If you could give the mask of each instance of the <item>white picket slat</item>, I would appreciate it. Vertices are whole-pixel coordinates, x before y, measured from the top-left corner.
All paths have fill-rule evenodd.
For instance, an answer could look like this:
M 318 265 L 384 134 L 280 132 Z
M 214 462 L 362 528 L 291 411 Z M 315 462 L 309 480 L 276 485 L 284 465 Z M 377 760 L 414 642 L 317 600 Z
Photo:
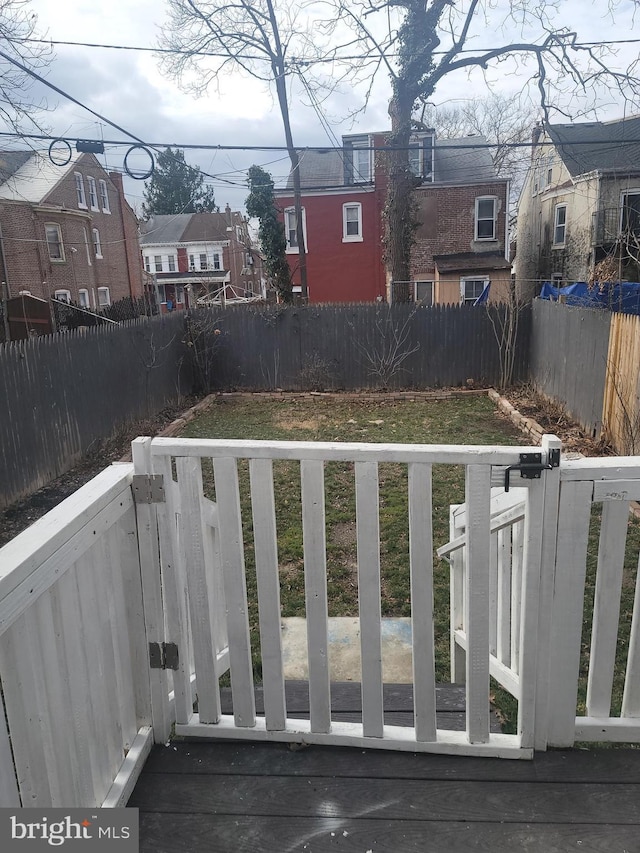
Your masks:
M 625 679 L 621 712 L 621 716 L 627 718 L 640 718 L 640 556 L 637 570 L 633 613 L 630 632 Z
M 490 561 L 489 584 L 489 648 L 491 654 L 497 655 L 498 619 L 498 532 L 490 534 Z
M 286 723 L 285 691 L 282 654 L 280 594 L 278 554 L 272 460 L 250 460 L 250 477 L 260 630 L 265 720 L 268 731 L 284 730 Z
M 208 586 L 201 504 L 203 493 L 202 473 L 200 459 L 191 457 L 180 457 L 176 461 L 181 507 L 181 532 L 193 648 L 193 654 L 197 681 L 198 713 L 203 722 L 214 723 L 218 721 L 221 711 L 213 627 L 210 590 Z
M 466 652 L 456 641 L 456 631 L 466 629 L 465 620 L 465 571 L 464 567 L 466 552 L 464 547 L 452 552 L 449 558 L 450 568 L 450 650 L 451 683 L 463 684 L 466 677 Z M 466 507 L 464 514 L 457 512 L 464 505 L 450 506 L 449 519 L 449 537 L 451 542 L 463 536 L 463 520 L 458 521 L 461 516 L 466 524 Z
M 221 532 L 220 549 L 228 616 L 227 625 L 228 630 L 230 669 L 234 717 L 239 728 L 255 726 L 256 718 L 245 571 L 243 535 L 238 476 L 236 460 L 230 457 L 219 457 L 214 460 L 215 491 Z
M 377 463 L 357 462 L 355 467 L 358 585 L 360 628 L 362 712 L 363 734 L 369 737 L 383 737 L 384 724 L 382 665 L 380 578 L 379 488 Z
M 178 668 L 172 671 L 176 722 L 187 723 L 193 712 L 193 700 L 191 682 L 192 662 L 185 571 L 182 551 L 182 541 L 178 534 L 178 516 L 176 508 L 176 489 L 174 485 L 171 458 L 167 456 L 153 457 L 153 473 L 163 476 L 165 501 L 155 504 L 159 537 L 164 609 L 164 620 L 166 627 L 166 637 L 163 631 L 163 640 L 177 644 L 178 650 Z
M 163 600 L 157 512 L 156 505 L 140 503 L 135 506 L 135 520 L 140 571 L 140 580 L 136 576 L 135 570 L 129 570 L 126 586 L 130 625 L 138 627 L 134 648 L 136 652 L 135 670 L 138 674 L 136 680 L 139 714 L 145 722 L 152 724 L 155 743 L 166 743 L 170 735 L 172 722 L 168 696 L 169 692 L 168 674 L 166 670 L 149 668 L 148 643 L 163 643 L 165 636 L 165 614 Z M 138 438 L 132 442 L 132 456 L 136 475 L 151 472 L 150 438 Z M 138 620 L 139 614 L 143 616 L 143 625 Z
M 303 543 L 308 652 L 309 686 L 311 731 L 328 733 L 331 729 L 331 711 L 328 636 L 328 616 L 326 562 L 324 479 L 323 461 L 315 460 L 302 460 L 301 467 Z
M 629 518 L 629 501 L 605 501 L 603 504 L 598 556 L 587 691 L 587 717 L 608 717 L 610 713 L 612 692 L 618 639 L 619 618 L 627 529 Z
M 466 702 L 467 734 L 470 743 L 486 743 L 489 739 L 489 616 L 490 548 L 490 515 L 491 475 L 489 466 L 472 464 L 467 466 L 466 483 L 467 522 L 466 569 L 466 596 L 465 609 L 467 642 L 466 667 Z
M 23 807 L 51 807 L 53 799 L 45 753 L 46 733 L 41 730 L 43 709 L 39 705 L 37 687 L 34 675 L 33 657 L 30 648 L 31 642 L 26 619 L 23 614 L 0 639 L 0 672 L 4 694 L 4 699 L 21 799 Z
M 522 580 L 524 536 L 524 521 L 519 521 L 514 523 L 512 530 L 511 608 L 511 638 L 510 665 L 515 673 L 519 673 L 520 655 L 520 633 L 522 598 Z
M 3 700 L 2 691 L 0 691 L 0 808 L 21 808 L 21 802 L 13 756 L 5 718 L 5 706 Z
M 496 655 L 503 664 L 510 667 L 511 644 L 511 526 L 497 532 L 498 556 L 497 602 L 497 624 Z
M 550 712 L 548 718 L 548 745 L 553 746 L 572 746 L 574 741 L 578 678 L 580 656 L 587 546 L 591 508 L 592 482 L 563 481 L 561 474 L 561 481 L 556 558 L 555 591 L 552 614 L 550 647 L 552 651 L 550 660 L 549 691 Z
M 408 477 L 409 503 L 409 542 L 412 630 L 412 658 L 414 693 L 414 716 L 416 741 L 435 741 L 437 737 L 435 681 L 435 656 L 433 618 L 433 544 L 432 521 L 432 466 L 413 463 L 409 466 Z

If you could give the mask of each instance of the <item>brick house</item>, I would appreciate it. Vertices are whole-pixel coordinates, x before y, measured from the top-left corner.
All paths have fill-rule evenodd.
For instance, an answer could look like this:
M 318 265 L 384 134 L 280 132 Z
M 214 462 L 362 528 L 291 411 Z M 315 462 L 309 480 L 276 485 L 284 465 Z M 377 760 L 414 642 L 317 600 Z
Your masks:
M 121 174 L 107 173 L 92 154 L 72 153 L 68 164 L 62 167 L 54 164 L 46 153 L 12 151 L 0 153 L 0 203 L 1 251 L 0 268 L 9 299 L 26 292 L 37 298 L 71 301 L 91 310 L 106 306 L 125 297 L 140 298 L 143 294 L 142 273 L 137 240 L 137 220 L 124 195 Z
M 437 140 L 433 131 L 412 136 L 410 156 L 412 171 L 421 182 L 416 191 L 419 225 L 412 254 L 410 292 L 413 299 L 431 305 L 474 301 L 489 283 L 491 299 L 500 299 L 510 282 L 510 264 L 506 259 L 508 180 L 497 178 L 487 149 L 467 147 L 485 142 L 479 137 L 451 140 Z M 303 229 L 306 241 L 309 302 L 348 302 L 393 300 L 393 283 L 387 280 L 383 257 L 383 230 L 382 213 L 386 199 L 387 179 L 383 150 L 387 136 L 383 133 L 344 136 L 342 150 L 307 150 L 300 152 L 300 173 L 303 195 Z M 291 175 L 285 188 L 276 191 L 287 238 L 287 250 L 294 279 L 299 288 L 298 252 Z
M 518 204 L 517 251 L 515 259 L 516 279 L 522 293 L 530 299 L 539 293 L 542 282 L 549 281 L 559 285 L 588 281 L 601 261 L 608 260 L 615 279 L 639 281 L 640 275 L 640 116 L 612 121 L 549 125 L 535 128 L 532 139 L 531 164 Z
M 145 271 L 154 277 L 161 310 L 166 311 L 168 307 L 182 309 L 190 303 L 204 304 L 211 300 L 219 300 L 222 294 L 227 299 L 258 297 L 265 298 L 266 288 L 262 268 L 262 258 L 250 235 L 247 219 L 239 212 L 232 211 L 228 205 L 224 212 L 199 213 L 155 216 L 140 225 L 140 243 Z

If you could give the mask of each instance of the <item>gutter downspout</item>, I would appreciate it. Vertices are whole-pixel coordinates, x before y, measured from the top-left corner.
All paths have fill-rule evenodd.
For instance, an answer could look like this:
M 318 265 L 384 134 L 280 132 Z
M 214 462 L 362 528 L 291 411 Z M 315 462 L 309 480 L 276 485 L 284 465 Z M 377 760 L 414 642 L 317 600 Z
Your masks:
M 6 342 L 10 342 L 10 333 L 8 315 L 8 299 L 10 294 L 6 264 L 2 230 L 0 225 L 0 271 L 2 278 L 0 285 L 0 302 L 2 309 L 4 332 L 4 338 Z

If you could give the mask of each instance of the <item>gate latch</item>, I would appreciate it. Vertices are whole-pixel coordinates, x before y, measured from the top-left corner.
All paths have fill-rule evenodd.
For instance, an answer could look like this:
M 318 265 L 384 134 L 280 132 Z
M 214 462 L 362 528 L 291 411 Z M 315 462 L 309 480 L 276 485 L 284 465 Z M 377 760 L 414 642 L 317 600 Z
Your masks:
M 505 473 L 504 488 L 507 493 L 510 489 L 510 471 L 520 471 L 521 478 L 530 480 L 533 479 L 540 479 L 542 471 L 559 467 L 560 463 L 560 450 L 556 448 L 549 451 L 548 456 L 548 461 L 546 464 L 542 462 L 542 452 L 524 453 L 520 453 L 520 463 L 506 468 Z

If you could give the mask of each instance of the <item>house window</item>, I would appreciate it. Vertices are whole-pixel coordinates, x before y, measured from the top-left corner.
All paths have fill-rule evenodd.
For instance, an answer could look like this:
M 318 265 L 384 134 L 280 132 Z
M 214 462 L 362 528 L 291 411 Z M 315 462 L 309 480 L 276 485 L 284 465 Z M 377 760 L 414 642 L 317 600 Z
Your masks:
M 622 200 L 621 231 L 623 234 L 640 235 L 640 191 L 636 191 L 622 194 Z
M 154 256 L 154 268 L 156 273 L 161 272 L 163 271 L 162 256 Z
M 88 265 L 90 266 L 92 265 L 91 252 L 90 250 L 87 230 L 84 226 L 83 229 L 83 234 L 84 240 L 87 259 Z
M 175 298 L 176 304 L 184 304 L 185 300 L 184 291 L 184 287 L 181 285 L 175 285 Z
M 368 135 L 348 140 L 344 143 L 344 176 L 346 184 L 352 184 L 367 183 L 372 180 L 372 152 L 370 149 L 370 140 Z
M 201 253 L 200 255 L 199 253 L 199 258 L 200 270 L 207 270 L 208 268 L 208 264 L 207 257 L 206 253 Z
M 80 307 L 87 309 L 90 307 L 89 296 L 89 291 L 86 289 L 79 289 L 79 303 Z
M 100 237 L 98 228 L 92 229 L 94 249 L 96 258 L 103 258 Z
M 463 278 L 461 281 L 461 301 L 463 304 L 474 303 L 481 295 L 485 287 L 488 283 L 488 279 L 478 278 Z
M 480 197 L 475 199 L 475 240 L 496 240 L 496 210 L 497 206 L 496 199 L 492 197 Z
M 70 304 L 71 300 L 71 295 L 69 290 L 56 290 L 54 294 L 56 300 Z
M 161 304 L 166 302 L 166 290 L 164 284 L 156 284 L 156 292 L 158 303 Z
M 151 264 L 150 257 L 146 255 L 144 257 L 144 264 L 145 270 L 147 273 L 151 273 Z
M 565 244 L 566 232 L 566 212 L 567 214 L 566 204 L 560 204 L 555 206 L 554 219 L 554 246 L 562 246 Z
M 254 262 L 253 259 L 252 255 L 250 252 L 246 252 L 245 255 L 245 266 L 248 267 L 252 266 Z
M 416 176 L 428 181 L 432 181 L 433 163 L 433 137 L 429 135 L 417 141 L 412 141 L 409 146 L 409 166 L 412 173 Z
M 76 172 L 74 173 L 75 181 L 77 198 L 78 208 L 87 208 L 84 185 L 82 173 Z
M 98 287 L 98 303 L 100 307 L 105 307 L 111 305 L 110 292 L 108 287 Z
M 216 270 L 220 270 L 221 268 L 221 257 L 219 253 L 214 253 L 213 256 L 213 269 Z
M 299 251 L 297 236 L 296 215 L 294 208 L 289 208 L 284 211 L 285 221 L 286 243 L 286 253 L 298 253 Z M 306 225 L 306 213 L 304 208 L 302 208 L 302 223 L 303 237 L 305 244 L 305 251 L 307 242 Z
M 88 176 L 87 178 L 89 190 L 89 198 L 90 206 L 92 210 L 99 210 L 98 203 L 97 188 L 95 178 Z
M 110 209 L 107 185 L 105 180 L 100 179 L 99 183 L 100 201 L 103 213 L 111 213 Z
M 192 253 L 189 256 L 189 270 L 191 271 L 195 271 L 196 269 L 195 261 L 195 257 Z
M 349 203 L 343 205 L 343 242 L 354 242 L 363 240 L 362 233 L 362 207 L 360 203 Z
M 64 248 L 62 242 L 61 230 L 59 225 L 55 224 L 47 224 L 45 227 L 45 233 L 49 256 L 50 260 L 60 262 L 65 261 Z
M 547 178 L 546 185 L 549 186 L 552 184 L 553 169 L 550 167 L 547 171 Z
M 414 302 L 419 303 L 430 307 L 433 303 L 433 281 L 414 281 Z
M 556 287 L 560 287 L 562 283 L 562 273 L 558 272 L 554 273 L 553 273 L 551 278 L 552 284 Z
M 168 268 L 170 272 L 175 272 L 176 270 L 176 256 L 172 255 L 168 255 Z

